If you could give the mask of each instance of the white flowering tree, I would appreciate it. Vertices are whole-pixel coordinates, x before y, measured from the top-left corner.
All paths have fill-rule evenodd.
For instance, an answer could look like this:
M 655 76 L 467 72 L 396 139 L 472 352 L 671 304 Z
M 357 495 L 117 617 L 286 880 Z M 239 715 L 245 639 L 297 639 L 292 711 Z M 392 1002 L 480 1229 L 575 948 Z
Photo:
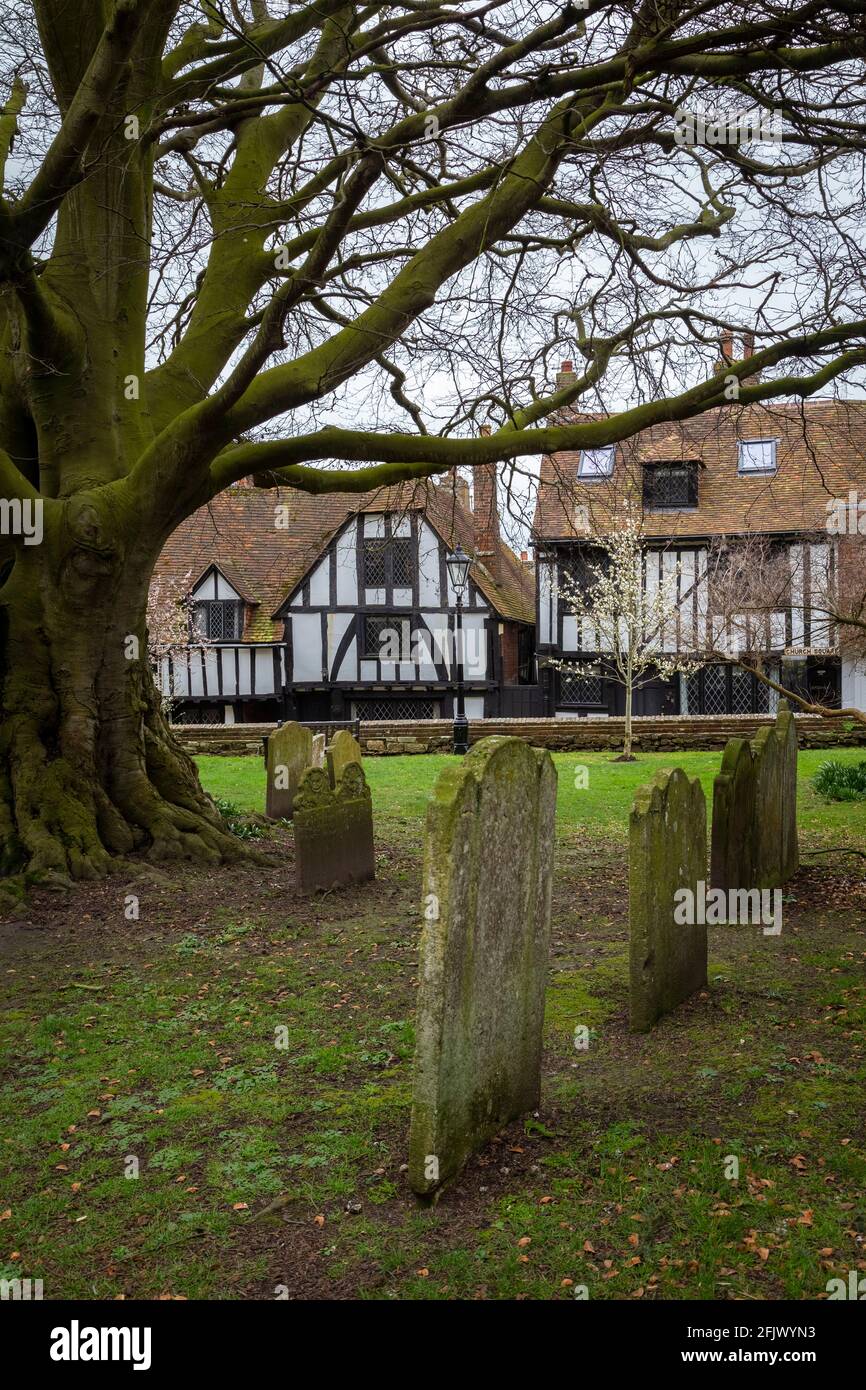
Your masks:
M 151 578 L 147 601 L 146 624 L 149 665 L 158 677 L 163 657 L 182 655 L 190 641 L 193 604 L 189 592 L 190 571 L 180 579 L 157 575 Z M 170 717 L 174 698 L 170 690 L 161 690 L 161 707 L 166 718 Z M 202 645 L 208 640 L 197 630 L 194 637 Z
M 668 679 L 677 673 L 692 674 L 704 663 L 691 652 L 688 656 L 663 650 L 668 633 L 676 632 L 680 568 L 678 563 L 652 583 L 648 583 L 647 556 L 651 553 L 636 521 L 626 521 L 615 533 L 593 538 L 593 554 L 586 556 L 581 577 L 563 573 L 559 588 L 569 612 L 577 618 L 580 632 L 595 628 L 594 647 L 602 661 L 606 676 L 625 688 L 625 727 L 622 760 L 632 760 L 632 727 L 634 692 L 656 679 Z M 598 663 L 596 657 L 591 661 L 551 663 L 562 672 L 581 674 Z

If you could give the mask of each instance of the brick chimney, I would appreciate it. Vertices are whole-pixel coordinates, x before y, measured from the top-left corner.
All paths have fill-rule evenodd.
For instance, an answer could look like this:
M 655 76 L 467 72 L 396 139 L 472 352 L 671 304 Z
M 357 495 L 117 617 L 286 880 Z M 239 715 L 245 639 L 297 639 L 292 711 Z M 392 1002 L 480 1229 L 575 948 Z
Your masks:
M 734 359 L 734 337 L 732 331 L 727 330 L 719 337 L 719 360 L 716 369 L 717 374 L 723 372 Z
M 744 360 L 749 358 L 754 354 L 755 342 L 755 334 L 751 330 L 743 334 L 742 345 L 742 356 Z M 754 382 L 760 380 L 760 372 L 756 372 L 751 379 Z
M 476 466 L 473 471 L 474 491 L 473 517 L 474 523 L 474 538 L 476 557 L 485 567 L 496 583 L 501 579 L 501 563 L 500 534 L 497 491 L 497 464 L 493 462 Z M 485 437 L 491 434 L 491 426 L 481 426 L 480 434 Z
M 556 386 L 558 390 L 574 384 L 577 378 L 572 360 L 564 360 L 556 377 Z
M 456 468 L 452 468 L 443 476 L 439 485 L 450 505 L 453 499 L 467 511 L 471 511 L 470 500 L 470 489 L 468 481 L 460 475 Z

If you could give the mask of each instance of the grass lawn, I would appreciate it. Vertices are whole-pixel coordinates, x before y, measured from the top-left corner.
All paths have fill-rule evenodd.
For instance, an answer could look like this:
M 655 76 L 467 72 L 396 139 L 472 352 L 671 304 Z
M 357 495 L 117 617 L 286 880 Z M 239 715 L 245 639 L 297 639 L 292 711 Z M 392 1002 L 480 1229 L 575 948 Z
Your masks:
M 783 934 L 769 939 L 756 928 L 710 928 L 710 988 L 639 1037 L 627 1028 L 627 815 L 634 787 L 658 767 L 679 763 L 710 788 L 720 754 L 642 755 L 636 765 L 615 764 L 608 754 L 559 755 L 559 830 L 542 1106 L 476 1155 L 434 1208 L 418 1207 L 404 1175 L 411 1077 L 422 819 L 426 796 L 445 757 L 369 759 L 377 832 L 377 883 L 304 901 L 294 894 L 291 832 L 278 826 L 262 841 L 269 863 L 222 870 L 128 873 L 60 895 L 39 889 L 1 922 L 0 1277 L 43 1278 L 45 1297 L 358 1297 L 370 1299 L 531 1298 L 645 1299 L 821 1297 L 828 1279 L 866 1268 L 866 1153 L 862 1121 L 866 1060 L 866 889 L 861 858 L 826 856 L 809 861 L 786 889 Z M 866 844 L 866 804 L 825 803 L 807 780 L 826 753 L 801 753 L 799 816 L 802 848 Z M 247 810 L 263 809 L 262 760 L 201 758 L 202 779 L 211 792 Z M 589 1050 L 574 1050 L 576 1026 L 591 1029 Z
M 615 763 L 609 752 L 585 752 L 555 755 L 559 778 L 557 805 L 558 822 L 564 833 L 579 827 L 614 837 L 624 832 L 635 788 L 651 778 L 655 770 L 675 765 L 700 778 L 711 812 L 713 780 L 720 767 L 720 752 L 642 753 L 634 764 Z M 447 755 L 371 758 L 365 764 L 377 814 L 390 819 L 423 818 L 426 800 L 440 770 L 450 761 Z M 825 801 L 812 790 L 811 780 L 820 764 L 830 756 L 826 750 L 802 750 L 799 756 L 799 820 L 804 833 L 824 839 L 866 842 L 866 802 L 855 805 Z M 204 785 L 213 794 L 249 811 L 264 812 L 263 762 L 249 757 L 204 756 L 197 759 Z M 841 762 L 855 764 L 866 760 L 866 749 L 847 748 L 833 753 Z M 586 776 L 577 770 L 587 768 Z

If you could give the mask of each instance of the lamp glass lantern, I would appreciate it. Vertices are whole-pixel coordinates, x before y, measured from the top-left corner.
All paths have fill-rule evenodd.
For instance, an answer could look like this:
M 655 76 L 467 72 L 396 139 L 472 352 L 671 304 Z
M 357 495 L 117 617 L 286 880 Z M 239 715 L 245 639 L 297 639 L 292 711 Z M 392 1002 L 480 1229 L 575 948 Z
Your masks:
M 451 584 L 459 603 L 461 601 L 467 585 L 469 570 L 471 562 L 470 557 L 462 550 L 462 545 L 458 542 L 456 549 L 448 556 L 446 563 Z
M 456 696 L 453 729 L 453 752 L 462 755 L 468 751 L 469 741 L 469 727 L 465 712 L 462 625 L 462 610 L 463 596 L 467 586 L 471 561 L 459 542 L 456 548 L 446 561 L 450 582 L 456 598 L 455 657 Z

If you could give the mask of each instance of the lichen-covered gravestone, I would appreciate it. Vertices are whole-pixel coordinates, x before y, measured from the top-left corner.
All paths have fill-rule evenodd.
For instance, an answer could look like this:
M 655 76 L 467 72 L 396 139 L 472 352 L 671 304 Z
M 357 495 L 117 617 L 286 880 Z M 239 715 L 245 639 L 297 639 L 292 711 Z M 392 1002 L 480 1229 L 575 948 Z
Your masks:
M 780 860 L 781 884 L 794 875 L 799 869 L 799 851 L 797 821 L 797 768 L 798 746 L 795 721 L 787 701 L 780 699 L 776 722 L 776 732 L 782 749 L 782 770 L 781 789 L 782 803 Z
M 416 1194 L 429 1195 L 458 1171 L 468 1156 L 515 1116 L 538 1106 L 544 998 L 548 965 L 556 787 L 556 773 L 550 754 L 511 737 L 488 737 L 440 773 L 427 807 L 413 1100 L 409 1146 L 409 1180 Z
M 286 722 L 269 736 L 267 746 L 267 770 L 266 815 L 272 819 L 290 818 L 302 773 L 311 764 L 313 740 L 312 731 L 295 722 Z
M 773 888 L 781 883 L 781 852 L 783 829 L 782 785 L 783 779 L 783 749 L 774 727 L 764 727 L 759 730 L 752 744 L 755 768 L 755 791 L 753 828 L 754 886 Z
M 711 848 L 711 887 L 725 890 L 751 886 L 754 880 L 755 844 L 754 840 L 755 762 L 751 747 L 745 739 L 733 738 L 725 747 L 720 771 L 713 782 L 713 822 Z
M 796 815 L 797 793 L 797 738 L 794 720 L 786 701 L 781 701 L 775 724 L 761 729 L 750 745 L 739 739 L 731 740 L 725 750 L 721 770 L 714 783 L 711 871 L 711 887 L 727 890 L 779 887 L 799 869 L 799 858 Z
M 705 880 L 707 857 L 705 797 L 699 780 L 689 779 L 681 768 L 658 772 L 651 783 L 637 789 L 630 817 L 629 900 L 630 994 L 631 1029 L 639 1033 L 650 1030 L 658 1018 L 707 984 L 707 926 L 682 924 L 675 920 L 676 890 L 687 888 L 698 898 L 697 882 Z
M 334 737 L 326 752 L 328 770 L 332 787 L 336 786 L 345 767 L 351 763 L 363 766 L 362 757 L 362 751 L 359 743 L 348 730 L 339 730 Z
M 375 867 L 371 795 L 362 768 L 356 764 L 349 764 L 345 769 L 335 788 L 331 788 L 327 772 L 322 768 L 307 768 L 302 775 L 294 806 L 296 880 L 299 891 L 304 894 L 346 886 L 375 877 Z

